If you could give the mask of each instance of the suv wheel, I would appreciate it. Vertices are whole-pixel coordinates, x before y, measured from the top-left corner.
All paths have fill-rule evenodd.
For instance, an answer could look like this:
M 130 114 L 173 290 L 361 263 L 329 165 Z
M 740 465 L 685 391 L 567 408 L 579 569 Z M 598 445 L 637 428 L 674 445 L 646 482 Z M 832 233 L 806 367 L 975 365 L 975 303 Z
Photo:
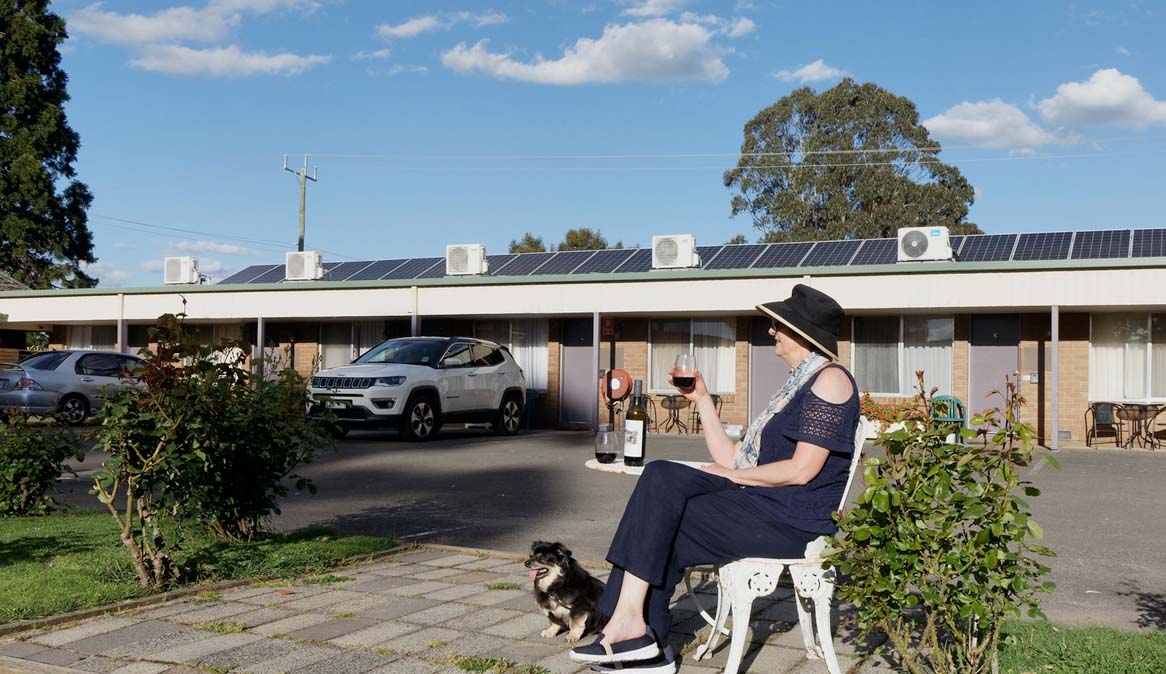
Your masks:
M 79 425 L 83 423 L 89 415 L 90 411 L 90 405 L 85 397 L 77 394 L 71 394 L 62 399 L 59 405 L 59 409 L 66 422 L 71 425 Z
M 436 434 L 440 427 L 439 412 L 436 408 L 431 397 L 424 395 L 419 395 L 409 401 L 405 409 L 401 429 L 401 433 L 404 438 L 411 441 L 426 441 Z
M 509 395 L 504 398 L 496 416 L 494 423 L 494 428 L 495 432 L 501 435 L 513 435 L 517 433 L 520 425 L 522 413 L 522 406 L 519 398 L 514 395 Z

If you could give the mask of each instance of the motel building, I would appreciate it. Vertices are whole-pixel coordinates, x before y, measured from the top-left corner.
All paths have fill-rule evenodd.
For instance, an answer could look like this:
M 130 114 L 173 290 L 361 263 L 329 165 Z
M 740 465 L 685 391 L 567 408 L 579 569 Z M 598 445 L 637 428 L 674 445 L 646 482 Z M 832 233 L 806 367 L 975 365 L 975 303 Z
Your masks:
M 875 400 L 896 401 L 912 396 L 916 370 L 924 370 L 928 386 L 961 399 L 973 413 L 998 404 L 987 396 L 1012 377 L 1028 402 L 1022 413 L 1048 447 L 1084 446 L 1092 402 L 1166 403 L 1166 228 L 949 236 L 944 228 L 916 228 L 889 239 L 699 246 L 688 235 L 653 237 L 653 248 L 490 255 L 479 245 L 448 246 L 444 257 L 322 263 L 315 253 L 289 253 L 285 264 L 253 265 L 215 284 L 200 283 L 194 259 L 169 258 L 165 284 L 156 287 L 0 291 L 4 347 L 24 348 L 25 331 L 47 331 L 53 348 L 100 348 L 134 352 L 148 345 L 148 328 L 159 315 L 183 311 L 204 338 L 241 337 L 270 355 L 281 354 L 304 375 L 345 364 L 386 338 L 414 335 L 473 336 L 507 345 L 538 393 L 535 427 L 590 429 L 608 417 L 600 396 L 600 372 L 609 365 L 611 338 L 600 334 L 605 324 L 614 328 L 616 367 L 645 382 L 662 422 L 661 396 L 674 393 L 665 374 L 679 351 L 692 350 L 711 390 L 721 396 L 723 421 L 745 425 L 785 380 L 787 368 L 774 356 L 768 321 L 754 305 L 787 297 L 796 283 L 810 284 L 836 298 L 849 314 L 840 337 L 840 359 Z M 1153 424 L 1166 424 L 1165 412 Z

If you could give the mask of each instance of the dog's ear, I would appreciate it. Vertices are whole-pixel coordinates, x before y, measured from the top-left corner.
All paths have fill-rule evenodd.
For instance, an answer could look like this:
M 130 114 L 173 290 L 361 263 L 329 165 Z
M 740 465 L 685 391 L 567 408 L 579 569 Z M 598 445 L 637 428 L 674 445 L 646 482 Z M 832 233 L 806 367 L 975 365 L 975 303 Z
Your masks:
M 572 556 L 572 552 L 561 543 L 556 542 L 554 545 L 556 550 L 562 559 L 565 561 Z
M 532 552 L 541 547 L 549 544 L 545 541 L 539 540 L 535 540 L 530 547 Z

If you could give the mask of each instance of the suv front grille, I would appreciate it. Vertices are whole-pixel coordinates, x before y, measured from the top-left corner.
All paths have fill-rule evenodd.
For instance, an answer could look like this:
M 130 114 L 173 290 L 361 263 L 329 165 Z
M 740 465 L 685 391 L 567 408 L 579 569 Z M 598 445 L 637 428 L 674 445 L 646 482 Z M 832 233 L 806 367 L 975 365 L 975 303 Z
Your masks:
M 334 389 L 366 389 L 371 387 L 376 379 L 372 378 L 336 377 L 327 377 L 313 376 L 311 382 L 313 387 L 317 388 Z

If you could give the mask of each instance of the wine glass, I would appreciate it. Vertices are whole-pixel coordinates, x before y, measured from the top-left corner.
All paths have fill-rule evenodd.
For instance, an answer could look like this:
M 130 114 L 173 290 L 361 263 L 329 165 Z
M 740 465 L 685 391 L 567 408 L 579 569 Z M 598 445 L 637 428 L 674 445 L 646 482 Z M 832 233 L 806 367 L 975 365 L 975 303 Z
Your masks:
M 694 356 L 690 353 L 681 353 L 676 358 L 674 364 L 674 371 L 672 379 L 674 386 L 683 391 L 688 391 L 693 389 L 695 385 L 695 377 L 696 365 Z
M 595 456 L 598 462 L 604 464 L 609 464 L 614 462 L 617 457 L 620 435 L 613 430 L 611 424 L 600 424 L 595 439 Z

